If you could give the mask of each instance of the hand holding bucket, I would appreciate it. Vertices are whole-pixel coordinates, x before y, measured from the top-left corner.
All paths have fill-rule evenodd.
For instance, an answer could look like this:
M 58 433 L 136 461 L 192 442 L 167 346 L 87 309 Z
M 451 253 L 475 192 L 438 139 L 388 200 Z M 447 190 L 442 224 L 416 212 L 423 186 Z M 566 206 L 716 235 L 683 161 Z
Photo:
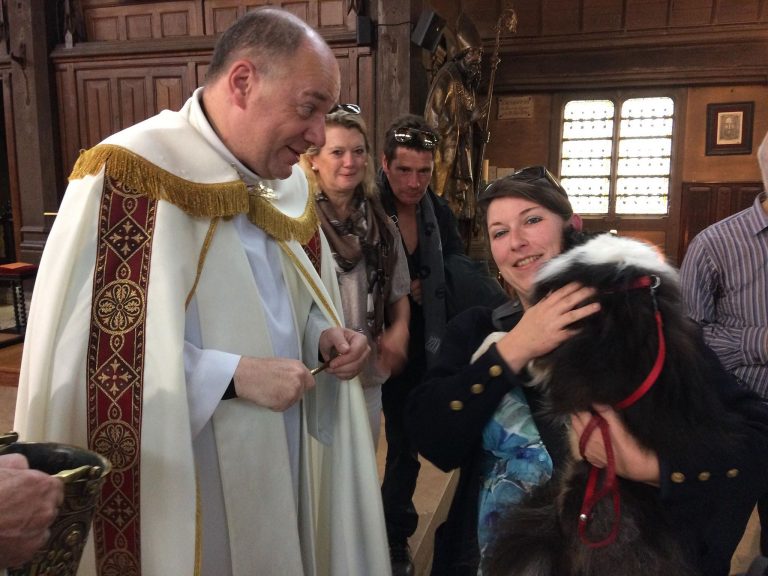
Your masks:
M 17 433 L 0 435 L 0 455 L 11 454 L 22 454 L 28 459 L 29 467 L 60 478 L 64 484 L 64 500 L 57 517 L 50 528 L 50 536 L 45 546 L 36 553 L 32 559 L 24 565 L 8 569 L 8 576 L 41 576 L 46 575 L 75 576 L 90 527 L 95 507 L 104 479 L 111 467 L 109 461 L 94 452 L 66 444 L 48 443 L 19 442 Z

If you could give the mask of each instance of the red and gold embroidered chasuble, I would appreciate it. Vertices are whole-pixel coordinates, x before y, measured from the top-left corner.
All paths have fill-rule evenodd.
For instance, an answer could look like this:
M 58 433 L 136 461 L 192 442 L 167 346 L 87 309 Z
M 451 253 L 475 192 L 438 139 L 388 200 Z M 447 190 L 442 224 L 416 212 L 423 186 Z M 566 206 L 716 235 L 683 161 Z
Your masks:
M 105 175 L 100 215 L 88 359 L 88 447 L 109 458 L 113 466 L 112 474 L 106 480 L 94 520 L 93 531 L 97 553 L 99 574 L 128 576 L 140 574 L 140 460 L 142 393 L 145 339 L 145 309 L 157 202 L 110 178 Z

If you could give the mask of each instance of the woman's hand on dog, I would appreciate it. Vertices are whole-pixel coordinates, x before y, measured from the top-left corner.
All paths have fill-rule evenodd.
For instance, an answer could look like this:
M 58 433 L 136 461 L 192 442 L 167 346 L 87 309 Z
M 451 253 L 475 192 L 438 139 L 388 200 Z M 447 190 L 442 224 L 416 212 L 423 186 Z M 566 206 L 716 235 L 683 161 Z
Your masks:
M 659 461 L 656 453 L 641 446 L 627 430 L 619 416 L 610 406 L 596 405 L 593 409 L 606 420 L 609 426 L 609 432 L 614 453 L 615 471 L 617 475 L 630 480 L 647 483 L 658 487 L 660 479 Z M 585 459 L 591 464 L 599 468 L 604 468 L 608 462 L 604 443 L 599 430 L 595 430 L 592 434 L 586 445 L 584 453 Z M 581 459 L 578 449 L 579 439 L 592 417 L 592 412 L 579 412 L 571 415 L 571 447 L 575 458 Z
M 600 307 L 599 303 L 582 304 L 597 293 L 593 287 L 585 287 L 577 283 L 570 283 L 555 291 L 527 309 L 518 324 L 497 344 L 497 348 L 502 357 L 514 372 L 520 372 L 530 360 L 545 355 L 578 332 L 568 326 L 599 311 Z

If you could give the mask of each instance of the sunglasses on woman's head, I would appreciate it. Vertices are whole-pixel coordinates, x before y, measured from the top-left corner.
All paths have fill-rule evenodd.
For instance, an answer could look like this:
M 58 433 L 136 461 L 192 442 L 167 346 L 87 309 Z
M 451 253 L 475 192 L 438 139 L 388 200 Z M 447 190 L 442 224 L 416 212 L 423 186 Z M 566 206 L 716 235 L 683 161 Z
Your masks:
M 394 138 L 398 143 L 405 144 L 414 144 L 419 146 L 426 150 L 433 150 L 437 143 L 438 139 L 437 135 L 431 132 L 414 128 L 402 128 L 394 131 Z
M 327 114 L 332 114 L 338 112 L 344 112 L 350 114 L 361 114 L 361 108 L 359 105 L 350 103 L 337 103 Z
M 533 182 L 540 179 L 544 179 L 552 185 L 560 193 L 567 198 L 567 193 L 558 180 L 546 167 L 540 165 L 538 166 L 531 166 L 523 168 L 513 173 L 510 178 L 524 182 Z

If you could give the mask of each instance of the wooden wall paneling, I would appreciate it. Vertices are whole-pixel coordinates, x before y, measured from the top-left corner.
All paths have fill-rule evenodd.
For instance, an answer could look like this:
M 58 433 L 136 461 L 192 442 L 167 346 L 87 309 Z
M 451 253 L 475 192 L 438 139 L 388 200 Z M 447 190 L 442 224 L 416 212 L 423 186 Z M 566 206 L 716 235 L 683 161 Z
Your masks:
M 65 177 L 69 175 L 79 152 L 80 147 L 79 126 L 78 101 L 76 97 L 75 70 L 74 64 L 68 63 L 56 67 L 56 81 L 60 127 L 59 136 L 59 145 L 61 153 L 63 168 L 63 173 Z M 64 190 L 67 182 L 62 182 L 59 190 Z
M 719 0 L 715 7 L 714 21 L 718 24 L 732 24 L 750 22 L 756 21 L 760 19 L 760 7 L 764 2 L 756 0 Z
M 11 67 L 16 147 L 21 218 L 21 241 L 17 249 L 17 258 L 29 262 L 38 263 L 49 229 L 43 213 L 58 205 L 56 169 L 59 163 L 54 117 L 55 99 L 48 66 L 48 59 L 51 52 L 46 31 L 47 2 L 43 0 L 27 0 L 23 2 L 15 1 L 8 4 L 10 44 L 15 54 L 23 42 L 27 58 L 22 62 L 14 61 Z
M 670 12 L 670 26 L 685 27 L 707 25 L 712 24 L 713 8 L 713 4 L 715 0 L 675 0 L 672 4 L 672 8 Z
M 376 108 L 375 85 L 375 77 L 374 73 L 375 67 L 374 56 L 369 48 L 358 48 L 354 50 L 357 55 L 357 101 L 363 108 L 362 113 L 367 123 L 371 145 L 377 141 L 376 124 Z
M 195 36 L 203 34 L 201 5 L 199 0 L 188 0 L 184 1 L 143 3 L 132 5 L 102 6 L 84 6 L 83 10 L 88 41 L 114 41 L 168 38 L 184 36 Z
M 625 19 L 625 26 L 628 31 L 634 30 L 661 29 L 669 26 L 669 18 L 670 0 L 627 0 Z
M 319 16 L 317 8 L 318 1 L 299 0 L 301 1 L 284 1 L 275 0 L 272 4 L 281 8 L 293 14 L 309 24 L 315 29 L 319 29 Z
M 61 142 L 65 167 L 72 168 L 80 149 L 90 148 L 111 134 L 143 120 L 165 109 L 179 110 L 196 86 L 197 69 L 195 63 L 180 57 L 168 62 L 137 61 L 130 59 L 121 62 L 73 63 L 60 65 L 57 72 L 62 128 L 62 138 Z
M 113 126 L 117 124 L 116 111 L 117 107 L 113 100 L 114 89 L 113 78 L 107 77 L 100 71 L 96 75 L 90 71 L 77 74 L 77 91 L 79 106 L 80 148 L 87 149 L 93 146 L 114 132 Z
M 698 233 L 708 226 L 730 215 L 734 214 L 751 206 L 755 198 L 763 189 L 762 182 L 697 183 L 683 181 L 681 199 L 681 222 L 678 255 L 678 263 L 681 263 L 690 242 Z
M 16 142 L 14 137 L 15 131 L 15 124 L 13 110 L 13 96 L 11 82 L 11 74 L 9 70 L 5 70 L 0 75 L 0 81 L 2 88 L 4 119 L 3 117 L 6 139 L 5 145 L 8 165 L 9 194 L 11 203 L 13 226 L 14 249 L 18 251 L 21 241 L 20 227 L 21 223 L 21 202 L 18 179 Z
M 610 31 L 618 31 L 624 29 L 624 0 L 582 0 L 583 8 L 581 31 L 587 33 Z
M 375 109 L 373 65 L 373 55 L 369 47 L 359 48 L 334 48 L 334 53 L 339 64 L 341 83 L 339 102 L 346 103 L 356 103 L 362 107 L 361 113 L 368 129 L 371 146 L 376 140 Z
M 698 232 L 702 230 L 712 222 L 712 215 L 716 210 L 716 198 L 712 186 L 693 183 L 683 183 L 681 198 L 681 217 L 680 238 L 678 252 L 678 262 L 681 264 L 689 243 Z
M 216 35 L 222 32 L 236 20 L 250 10 L 263 6 L 269 5 L 283 8 L 305 21 L 311 26 L 325 35 L 330 34 L 355 32 L 356 28 L 356 16 L 354 11 L 347 12 L 345 0 L 207 0 L 204 7 L 205 27 L 205 34 Z
M 280 2 L 273 2 L 269 0 L 207 0 L 204 7 L 205 29 L 205 34 L 210 35 L 217 35 L 225 30 L 237 19 L 249 11 L 259 7 L 271 5 L 280 6 Z M 301 8 L 301 4 L 307 4 L 307 2 L 296 2 L 297 6 L 292 6 L 291 12 L 300 17 L 302 12 Z M 304 17 L 303 19 L 312 25 L 315 25 Z
M 317 30 L 322 30 L 328 28 L 344 28 L 348 25 L 346 19 L 347 13 L 346 4 L 348 3 L 341 0 L 319 0 L 314 4 L 317 6 L 318 18 Z M 355 16 L 355 12 L 351 12 L 351 16 Z

